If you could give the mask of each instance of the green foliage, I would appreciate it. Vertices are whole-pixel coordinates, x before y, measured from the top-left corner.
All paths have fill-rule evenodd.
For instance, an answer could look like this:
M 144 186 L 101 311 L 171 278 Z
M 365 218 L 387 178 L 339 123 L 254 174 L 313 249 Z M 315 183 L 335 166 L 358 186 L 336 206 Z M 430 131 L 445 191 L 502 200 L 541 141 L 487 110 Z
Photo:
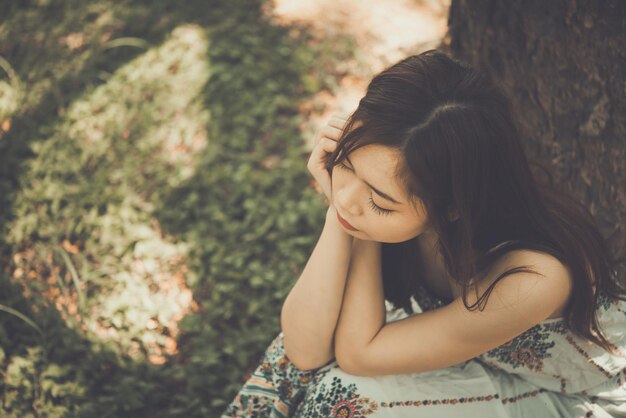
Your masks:
M 42 0 L 24 8 L 9 7 L 6 21 L 0 25 L 0 52 L 5 76 L 0 76 L 0 123 L 10 119 L 12 127 L 0 140 L 0 220 L 4 230 L 0 237 L 0 337 L 0 404 L 7 417 L 215 417 L 226 407 L 279 329 L 280 307 L 311 252 L 324 222 L 325 204 L 310 186 L 297 107 L 300 101 L 321 88 L 334 88 L 320 66 L 351 57 L 353 45 L 348 38 L 337 38 L 338 51 L 308 43 L 306 32 L 290 37 L 289 28 L 273 26 L 260 14 L 261 0 L 245 0 L 178 3 Z M 164 365 L 149 362 L 168 342 L 169 328 L 178 324 L 177 354 L 164 355 Z M 197 309 L 184 297 L 185 286 L 190 286 Z M 7 45 L 6 38 L 22 39 L 21 49 Z M 185 283 L 172 285 L 182 276 Z
M 168 146 L 177 146 L 195 131 L 202 130 L 208 119 L 198 96 L 207 79 L 206 46 L 198 28 L 181 28 L 173 32 L 171 39 L 120 68 L 106 83 L 95 88 L 73 103 L 50 137 L 31 144 L 35 157 L 28 161 L 28 175 L 31 180 L 23 186 L 15 202 L 15 217 L 7 240 L 17 247 L 36 240 L 40 248 L 53 248 L 59 256 L 49 262 L 68 271 L 69 279 L 65 285 L 75 288 L 81 303 L 80 277 L 90 282 L 88 288 L 92 296 L 84 309 L 98 308 L 100 315 L 88 319 L 87 324 L 91 330 L 103 325 L 116 328 L 120 347 L 126 350 L 151 316 L 173 314 L 164 299 L 160 305 L 152 306 L 159 296 L 146 299 L 151 293 L 150 284 L 158 285 L 157 266 L 161 266 L 158 273 L 176 273 L 170 261 L 186 253 L 184 242 L 170 243 L 152 227 L 152 213 L 160 192 L 183 180 L 186 170 L 181 162 L 172 160 L 166 152 Z M 86 250 L 72 262 L 66 252 L 56 245 L 64 240 L 77 242 Z M 188 87 L 171 100 L 172 92 L 183 82 Z M 111 272 L 95 279 L 94 266 Z M 178 64 L 177 74 L 172 74 L 167 68 Z M 176 112 L 185 112 L 186 117 L 176 117 Z M 168 143 L 169 137 L 176 137 L 176 143 Z
M 179 187 L 172 190 L 157 213 L 164 230 L 181 238 L 190 245 L 189 261 L 195 298 L 201 306 L 200 312 L 183 318 L 184 344 L 180 345 L 181 354 L 187 358 L 184 396 L 175 399 L 182 406 L 190 394 L 195 398 L 207 398 L 212 402 L 190 409 L 215 417 L 232 398 L 241 385 L 244 372 L 255 366 L 261 353 L 279 331 L 279 309 L 313 247 L 323 222 L 324 206 L 309 186 L 310 176 L 306 169 L 307 154 L 303 150 L 297 127 L 300 121 L 295 112 L 295 98 L 302 94 L 301 78 L 311 65 L 308 54 L 295 47 L 283 30 L 263 25 L 239 25 L 212 32 L 208 59 L 212 64 L 212 72 L 205 91 L 207 107 L 210 111 L 209 140 L 214 143 L 197 167 L 195 175 Z M 274 157 L 275 164 L 272 168 L 265 168 L 263 163 Z

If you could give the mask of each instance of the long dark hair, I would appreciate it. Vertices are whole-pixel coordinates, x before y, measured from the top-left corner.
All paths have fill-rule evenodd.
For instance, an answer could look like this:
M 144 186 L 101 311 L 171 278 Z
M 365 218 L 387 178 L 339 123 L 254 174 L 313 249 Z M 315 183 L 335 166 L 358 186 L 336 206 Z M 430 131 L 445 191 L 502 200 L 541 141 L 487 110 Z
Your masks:
M 612 345 L 601 332 L 595 310 L 604 299 L 626 299 L 626 292 L 617 279 L 616 260 L 611 258 L 608 244 L 600 233 L 590 212 L 579 202 L 533 172 L 523 149 L 508 100 L 502 89 L 485 74 L 438 50 L 430 50 L 406 58 L 384 70 L 373 78 L 357 108 L 348 119 L 335 152 L 329 154 L 325 165 L 329 172 L 352 151 L 369 144 L 380 144 L 402 151 L 403 159 L 396 172 L 414 205 L 421 199 L 427 211 L 429 224 L 439 237 L 438 246 L 449 274 L 461 285 L 464 305 L 470 310 L 483 309 L 494 286 L 502 278 L 519 271 L 537 273 L 528 266 L 518 266 L 500 274 L 475 303 L 468 306 L 467 293 L 472 279 L 483 277 L 496 259 L 506 252 L 521 248 L 538 250 L 553 255 L 569 268 L 573 279 L 573 290 L 564 313 L 565 324 L 572 332 L 609 350 Z M 411 296 L 415 295 L 420 278 L 415 276 L 419 268 L 420 258 L 416 237 L 401 243 L 382 243 L 384 293 L 387 300 L 411 313 Z M 451 221 L 450 212 L 457 214 Z

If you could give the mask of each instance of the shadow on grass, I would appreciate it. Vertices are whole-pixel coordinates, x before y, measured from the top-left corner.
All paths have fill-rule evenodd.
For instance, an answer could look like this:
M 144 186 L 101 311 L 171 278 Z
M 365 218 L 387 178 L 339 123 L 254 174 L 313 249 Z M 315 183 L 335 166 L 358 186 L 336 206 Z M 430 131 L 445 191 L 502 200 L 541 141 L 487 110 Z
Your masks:
M 0 27 L 3 36 L 0 40 L 0 57 L 5 58 L 9 66 L 0 70 L 0 81 L 4 79 L 8 87 L 16 90 L 16 103 L 0 103 L 0 180 L 0 225 L 5 228 L 12 217 L 12 200 L 20 185 L 25 163 L 33 156 L 30 147 L 32 143 L 48 136 L 58 122 L 63 120 L 67 108 L 87 91 L 104 83 L 117 69 L 144 52 L 150 46 L 160 44 L 175 27 L 188 23 L 196 23 L 209 30 L 222 24 L 238 24 L 233 19 L 258 9 L 263 1 L 209 1 L 175 2 L 170 0 L 157 2 L 100 0 L 96 2 L 85 2 L 81 0 L 50 0 L 28 4 L 13 2 L 3 6 L 3 18 Z M 17 80 L 12 80 L 11 73 L 17 75 Z M 6 234 L 6 229 L 0 236 L 0 241 Z
M 304 152 L 300 135 L 297 105 L 311 93 L 303 85 L 317 57 L 302 39 L 289 37 L 289 28 L 275 27 L 258 18 L 254 12 L 238 10 L 236 14 L 223 21 L 210 32 L 209 61 L 211 65 L 211 76 L 204 91 L 205 105 L 211 115 L 208 130 L 209 145 L 197 161 L 194 175 L 169 191 L 155 213 L 164 231 L 189 244 L 188 277 L 199 310 L 180 320 L 179 354 L 173 361 L 184 373 L 177 405 L 203 398 L 202 404 L 189 409 L 189 413 L 199 413 L 217 417 L 232 399 L 248 375 L 256 366 L 263 351 L 280 330 L 279 317 L 282 302 L 296 279 L 314 245 L 324 217 L 324 205 L 310 186 L 310 176 L 306 168 L 308 153 Z

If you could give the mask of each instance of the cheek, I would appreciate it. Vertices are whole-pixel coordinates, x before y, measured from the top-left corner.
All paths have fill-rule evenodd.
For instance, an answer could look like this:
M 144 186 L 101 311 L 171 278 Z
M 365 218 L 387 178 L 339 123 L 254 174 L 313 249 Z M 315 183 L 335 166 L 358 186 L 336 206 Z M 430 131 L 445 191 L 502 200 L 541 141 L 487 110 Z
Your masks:
M 418 222 L 414 219 L 408 219 L 405 217 L 398 217 L 395 219 L 386 218 L 385 220 L 379 220 L 375 224 L 375 229 L 371 233 L 376 235 L 379 241 L 383 242 L 396 243 L 402 242 L 414 238 L 419 235 L 424 231 L 424 223 L 420 221 Z

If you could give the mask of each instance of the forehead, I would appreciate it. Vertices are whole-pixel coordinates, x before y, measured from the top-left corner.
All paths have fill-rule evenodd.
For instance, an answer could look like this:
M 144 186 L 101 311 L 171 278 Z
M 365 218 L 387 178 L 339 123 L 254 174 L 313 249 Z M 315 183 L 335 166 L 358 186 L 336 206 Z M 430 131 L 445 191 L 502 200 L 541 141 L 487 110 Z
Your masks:
M 398 150 L 378 144 L 369 144 L 352 151 L 348 156 L 351 161 L 355 161 L 357 165 L 360 163 L 369 167 L 375 167 L 379 173 L 391 176 L 394 175 L 397 165 L 400 161 L 401 154 Z

